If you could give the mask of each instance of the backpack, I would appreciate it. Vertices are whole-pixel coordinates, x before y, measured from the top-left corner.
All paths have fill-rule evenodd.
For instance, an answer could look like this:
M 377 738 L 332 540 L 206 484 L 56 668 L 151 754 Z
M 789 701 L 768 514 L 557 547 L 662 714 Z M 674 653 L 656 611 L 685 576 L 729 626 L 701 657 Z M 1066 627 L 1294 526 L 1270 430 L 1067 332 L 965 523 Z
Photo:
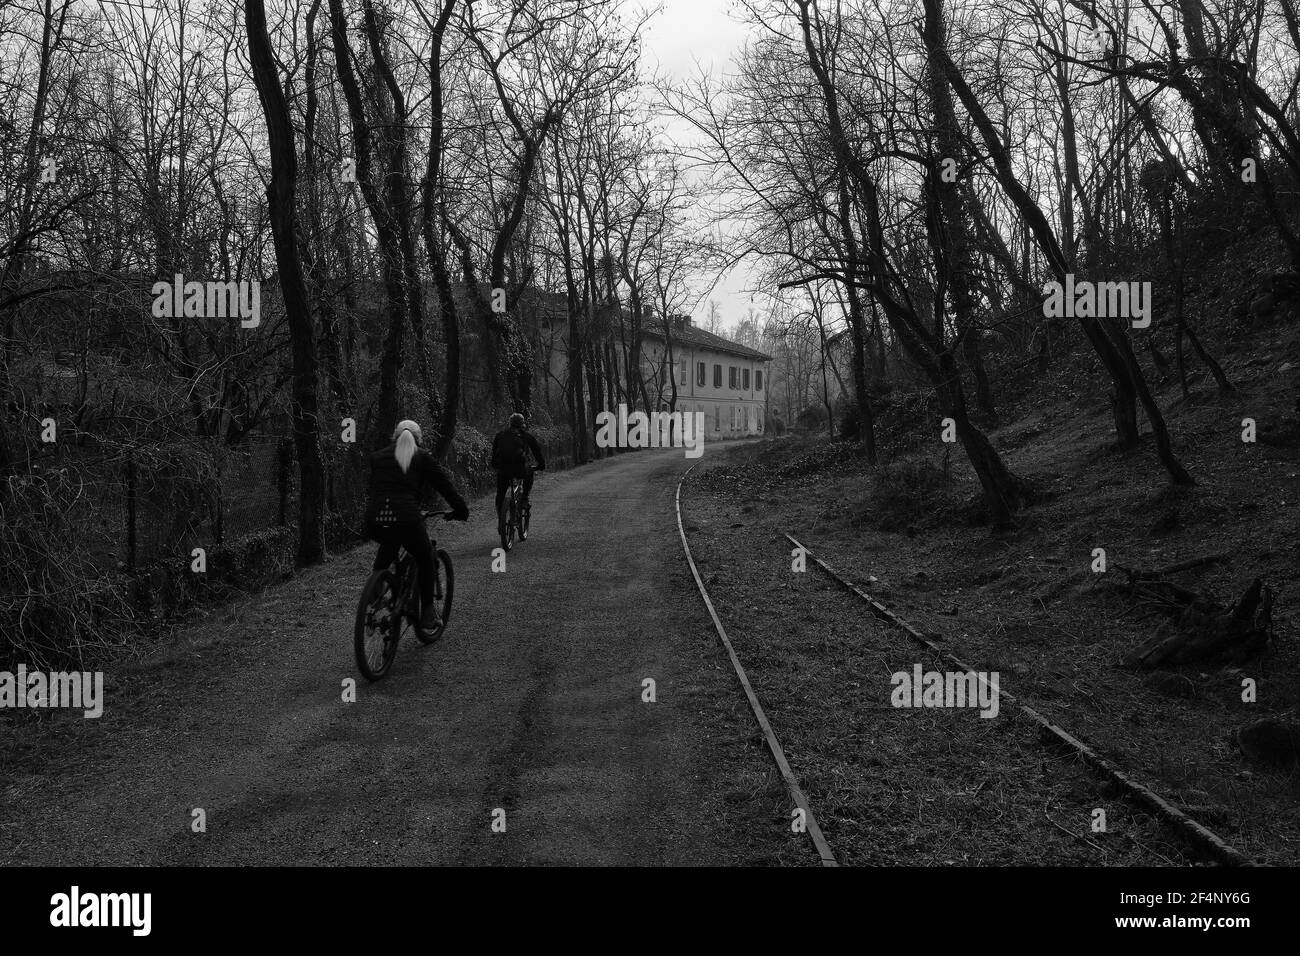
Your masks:
M 528 448 L 521 434 L 513 429 L 507 429 L 494 436 L 491 464 L 495 470 L 508 473 L 513 477 L 521 477 L 526 473 L 528 461 Z

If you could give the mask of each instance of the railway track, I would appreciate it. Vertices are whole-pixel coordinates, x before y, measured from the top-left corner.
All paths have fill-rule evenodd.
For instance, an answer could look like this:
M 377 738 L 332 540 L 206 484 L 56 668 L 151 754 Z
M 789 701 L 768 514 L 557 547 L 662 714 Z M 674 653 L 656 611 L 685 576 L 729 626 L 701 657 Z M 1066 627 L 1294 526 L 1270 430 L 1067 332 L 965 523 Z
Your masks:
M 995 690 L 1001 700 L 1012 705 L 1040 729 L 1040 737 L 1066 748 L 1096 773 L 1111 781 L 1128 800 L 1149 810 L 1196 853 L 1226 866 L 1255 866 L 1255 862 L 1228 843 L 1221 836 L 1148 787 L 1078 737 L 1023 700 L 998 686 Z M 690 549 L 681 514 L 681 491 L 694 465 L 678 481 L 675 500 L 679 535 L 693 578 L 744 691 L 752 711 L 794 803 L 805 815 L 808 834 L 824 866 L 839 864 L 790 765 L 717 612 Z M 804 553 L 820 571 L 864 605 L 876 617 L 905 634 L 908 639 L 957 670 L 976 674 L 979 681 L 985 684 L 984 671 L 970 665 L 930 639 L 895 612 L 848 579 L 787 532 L 785 538 Z
M 802 812 L 804 825 L 823 866 L 835 867 L 838 863 L 817 822 L 814 812 L 793 773 L 777 738 L 739 659 L 711 600 L 692 555 L 681 517 L 681 489 L 685 479 L 696 466 L 692 465 L 677 483 L 675 506 L 678 530 L 691 573 L 747 698 L 752 711 L 798 811 Z

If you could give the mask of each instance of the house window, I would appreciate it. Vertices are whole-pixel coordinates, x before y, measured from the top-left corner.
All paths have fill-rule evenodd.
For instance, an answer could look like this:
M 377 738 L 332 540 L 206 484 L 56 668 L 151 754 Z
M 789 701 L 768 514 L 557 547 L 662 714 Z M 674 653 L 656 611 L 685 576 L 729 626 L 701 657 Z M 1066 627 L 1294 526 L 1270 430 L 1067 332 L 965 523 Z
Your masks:
M 680 386 L 686 386 L 688 383 L 688 371 L 686 362 L 682 361 L 680 365 Z
M 728 386 L 733 389 L 737 388 L 737 368 L 733 366 L 729 366 Z
M 763 372 L 760 370 L 755 370 L 755 387 L 756 391 L 761 391 L 763 388 Z
M 706 364 L 703 362 L 699 362 L 697 372 L 697 384 L 702 387 L 706 385 L 707 379 Z
M 750 370 L 746 367 L 742 372 L 742 385 L 743 389 L 748 390 L 750 387 Z
M 715 424 L 714 426 L 715 430 L 721 430 L 720 405 L 715 406 Z M 720 374 L 720 366 L 718 366 L 719 376 Z
M 722 388 L 722 366 L 719 364 L 714 364 L 714 380 L 713 384 L 715 388 Z

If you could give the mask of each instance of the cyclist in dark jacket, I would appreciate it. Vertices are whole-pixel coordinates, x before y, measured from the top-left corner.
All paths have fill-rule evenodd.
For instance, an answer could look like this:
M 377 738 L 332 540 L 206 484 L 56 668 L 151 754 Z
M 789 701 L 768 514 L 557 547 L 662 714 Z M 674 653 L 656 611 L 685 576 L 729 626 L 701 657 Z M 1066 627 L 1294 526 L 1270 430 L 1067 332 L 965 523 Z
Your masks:
M 545 470 L 546 465 L 540 444 L 534 436 L 528 432 L 525 417 L 519 413 L 512 413 L 506 428 L 494 437 L 491 463 L 497 474 L 496 510 L 499 524 L 498 533 L 504 533 L 504 514 L 502 509 L 506 493 L 513 478 L 522 478 L 524 483 L 520 507 L 527 507 L 534 478 L 534 469 L 528 463 L 528 452 L 537 461 L 536 470 Z
M 448 476 L 429 453 L 419 448 L 421 429 L 415 421 L 405 420 L 399 423 L 394 433 L 394 443 L 369 455 L 371 471 L 365 525 L 366 535 L 380 545 L 373 566 L 376 571 L 395 562 L 400 545 L 413 555 L 417 566 L 422 609 L 421 629 L 434 630 L 442 624 L 434 598 L 434 553 L 421 512 L 420 503 L 423 491 L 430 486 L 452 506 L 454 520 L 466 521 L 469 514 L 467 505 Z

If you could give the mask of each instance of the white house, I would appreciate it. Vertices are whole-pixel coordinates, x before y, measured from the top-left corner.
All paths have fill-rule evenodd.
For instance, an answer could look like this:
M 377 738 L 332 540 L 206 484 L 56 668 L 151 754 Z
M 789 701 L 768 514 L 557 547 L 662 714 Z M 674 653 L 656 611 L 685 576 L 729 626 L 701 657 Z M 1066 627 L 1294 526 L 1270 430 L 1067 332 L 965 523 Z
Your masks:
M 660 407 L 669 408 L 673 390 L 666 376 L 670 346 L 676 386 L 676 411 L 686 413 L 703 412 L 707 438 L 719 439 L 763 434 L 766 417 L 768 387 L 767 365 L 772 357 L 708 332 L 693 325 L 688 317 L 672 315 L 670 338 L 656 321 L 643 334 L 642 356 L 647 385 L 657 383 Z
M 769 386 L 767 367 L 773 357 L 694 326 L 689 316 L 670 315 L 667 325 L 656 315 L 650 313 L 644 319 L 641 352 L 641 369 L 651 407 L 645 411 L 670 410 L 685 413 L 704 412 L 705 440 L 758 435 L 764 433 Z M 560 383 L 566 376 L 567 311 L 564 297 L 551 293 L 532 293 L 529 303 L 541 332 L 541 351 L 551 379 Z M 616 319 L 615 342 L 624 342 L 625 312 Z M 604 401 L 597 399 L 593 411 L 607 410 Z M 676 405 L 672 405 L 674 380 L 676 385 Z

